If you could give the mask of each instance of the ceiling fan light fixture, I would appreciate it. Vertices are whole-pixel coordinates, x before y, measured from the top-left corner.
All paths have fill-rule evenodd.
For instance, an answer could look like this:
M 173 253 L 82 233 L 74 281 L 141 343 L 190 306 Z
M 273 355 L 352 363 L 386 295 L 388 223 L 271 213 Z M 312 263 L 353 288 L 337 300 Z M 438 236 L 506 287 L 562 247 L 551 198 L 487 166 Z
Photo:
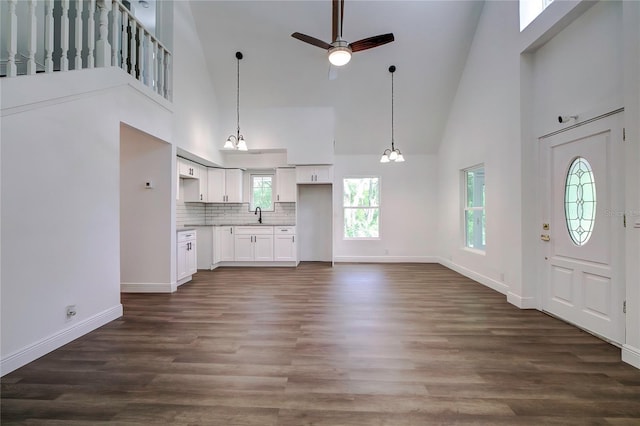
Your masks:
M 335 66 L 341 66 L 345 65 L 349 62 L 351 58 L 352 50 L 347 42 L 343 40 L 339 39 L 332 43 L 332 47 L 328 51 L 329 62 Z

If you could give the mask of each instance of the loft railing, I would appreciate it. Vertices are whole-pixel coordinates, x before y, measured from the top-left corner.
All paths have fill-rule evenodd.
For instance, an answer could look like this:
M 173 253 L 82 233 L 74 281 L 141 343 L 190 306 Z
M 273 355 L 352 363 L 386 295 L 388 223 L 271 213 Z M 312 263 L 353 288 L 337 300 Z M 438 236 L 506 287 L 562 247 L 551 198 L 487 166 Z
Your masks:
M 7 77 L 112 66 L 117 66 L 168 100 L 172 99 L 171 71 L 172 67 L 171 52 L 118 0 L 3 0 L 2 21 L 1 40 L 0 75 Z

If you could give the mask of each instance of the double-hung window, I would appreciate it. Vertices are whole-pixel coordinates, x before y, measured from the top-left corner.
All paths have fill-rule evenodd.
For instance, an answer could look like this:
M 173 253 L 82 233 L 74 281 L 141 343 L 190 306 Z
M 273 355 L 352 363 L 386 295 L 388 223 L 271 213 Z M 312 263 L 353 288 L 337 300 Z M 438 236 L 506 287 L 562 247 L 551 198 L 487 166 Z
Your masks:
M 463 206 L 465 242 L 465 247 L 485 251 L 485 226 L 486 222 L 485 207 L 485 172 L 483 164 L 469 169 L 463 170 L 463 179 L 464 191 Z
M 255 210 L 257 206 L 266 211 L 274 210 L 273 197 L 273 174 L 251 174 L 251 195 L 250 210 Z
M 379 238 L 380 185 L 380 181 L 378 177 L 360 177 L 356 178 L 345 178 L 343 181 L 343 198 L 344 228 L 343 235 L 345 239 L 372 239 Z

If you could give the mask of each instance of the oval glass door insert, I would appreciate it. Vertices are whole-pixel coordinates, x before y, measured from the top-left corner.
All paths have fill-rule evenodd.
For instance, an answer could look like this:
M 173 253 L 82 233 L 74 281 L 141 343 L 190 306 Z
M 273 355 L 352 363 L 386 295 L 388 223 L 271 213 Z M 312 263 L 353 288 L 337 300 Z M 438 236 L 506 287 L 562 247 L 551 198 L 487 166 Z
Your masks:
M 572 162 L 568 170 L 565 185 L 565 200 L 564 204 L 566 223 L 569 234 L 572 240 L 576 245 L 581 246 L 587 243 L 592 233 L 596 214 L 596 189 L 592 167 L 586 159 L 582 157 L 577 157 Z

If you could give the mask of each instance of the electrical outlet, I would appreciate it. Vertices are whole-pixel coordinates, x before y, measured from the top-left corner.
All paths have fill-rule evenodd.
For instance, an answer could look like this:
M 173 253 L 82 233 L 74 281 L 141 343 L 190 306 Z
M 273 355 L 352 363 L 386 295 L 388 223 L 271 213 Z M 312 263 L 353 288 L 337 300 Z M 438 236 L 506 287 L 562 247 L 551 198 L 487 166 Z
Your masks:
M 66 316 L 67 320 L 71 320 L 77 314 L 76 305 L 68 305 L 66 308 Z

